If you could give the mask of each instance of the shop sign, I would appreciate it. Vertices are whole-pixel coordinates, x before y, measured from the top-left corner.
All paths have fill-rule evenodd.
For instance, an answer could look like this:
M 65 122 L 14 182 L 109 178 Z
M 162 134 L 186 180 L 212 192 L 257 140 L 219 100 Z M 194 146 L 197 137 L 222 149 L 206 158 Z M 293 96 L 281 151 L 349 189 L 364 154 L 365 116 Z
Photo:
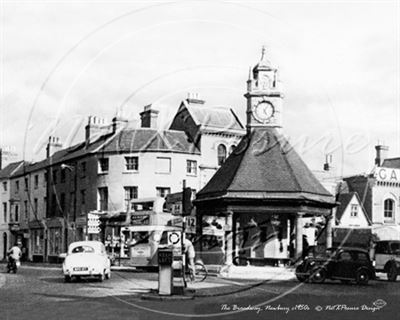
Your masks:
M 148 215 L 136 215 L 132 214 L 130 218 L 130 224 L 133 225 L 149 225 L 150 223 L 150 216 Z
M 400 182 L 400 169 L 396 169 L 379 167 L 375 169 L 374 176 L 377 180 L 377 181 L 394 182 Z

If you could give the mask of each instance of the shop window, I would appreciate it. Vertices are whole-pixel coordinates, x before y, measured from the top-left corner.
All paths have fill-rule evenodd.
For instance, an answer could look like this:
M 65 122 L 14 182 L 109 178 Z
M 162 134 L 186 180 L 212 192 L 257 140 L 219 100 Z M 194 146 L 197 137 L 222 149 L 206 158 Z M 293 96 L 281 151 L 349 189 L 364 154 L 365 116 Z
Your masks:
M 219 166 L 223 164 L 225 162 L 227 154 L 227 150 L 225 146 L 226 145 L 220 144 L 218 147 L 218 164 Z
M 394 201 L 391 199 L 386 199 L 384 202 L 384 220 L 387 221 L 392 221 L 394 218 Z

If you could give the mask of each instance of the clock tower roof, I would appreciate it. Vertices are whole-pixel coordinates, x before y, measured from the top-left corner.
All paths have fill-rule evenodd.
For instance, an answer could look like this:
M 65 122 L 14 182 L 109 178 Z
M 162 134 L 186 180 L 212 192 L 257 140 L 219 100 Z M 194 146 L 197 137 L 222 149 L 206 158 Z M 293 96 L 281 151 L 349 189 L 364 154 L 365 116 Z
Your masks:
M 260 61 L 254 66 L 253 71 L 254 72 L 261 71 L 259 70 L 267 71 L 272 70 L 271 64 L 269 60 L 266 57 L 266 49 L 264 45 L 262 48 L 261 57 Z

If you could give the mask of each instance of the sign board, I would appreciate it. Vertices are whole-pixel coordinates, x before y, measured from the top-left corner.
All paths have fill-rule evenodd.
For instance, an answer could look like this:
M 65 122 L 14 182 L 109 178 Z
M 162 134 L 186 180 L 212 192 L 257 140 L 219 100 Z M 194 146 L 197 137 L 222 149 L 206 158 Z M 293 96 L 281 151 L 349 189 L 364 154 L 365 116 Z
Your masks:
M 400 169 L 387 168 L 381 167 L 377 167 L 374 172 L 374 176 L 378 181 L 393 182 L 400 182 Z
M 139 215 L 131 214 L 130 220 L 130 224 L 133 225 L 149 225 L 150 223 L 150 216 L 148 215 Z
M 88 213 L 87 222 L 87 226 L 90 227 L 96 227 L 100 226 L 101 223 L 99 219 L 99 216 L 95 214 Z
M 167 233 L 167 237 L 168 245 L 177 246 L 181 246 L 181 239 L 182 241 L 181 232 L 179 231 L 171 231 Z
M 131 257 L 138 258 L 146 258 L 150 257 L 150 247 L 134 246 L 132 246 L 130 250 L 131 250 Z
M 159 250 L 158 253 L 158 264 L 161 265 L 172 265 L 173 261 L 173 253 L 171 250 L 167 250 L 163 249 L 165 250 Z
M 99 226 L 88 226 L 87 232 L 90 234 L 96 234 L 100 233 L 101 230 Z
M 191 216 L 187 216 L 186 218 L 185 216 L 186 222 L 186 233 L 190 233 L 195 234 L 196 232 L 196 217 Z

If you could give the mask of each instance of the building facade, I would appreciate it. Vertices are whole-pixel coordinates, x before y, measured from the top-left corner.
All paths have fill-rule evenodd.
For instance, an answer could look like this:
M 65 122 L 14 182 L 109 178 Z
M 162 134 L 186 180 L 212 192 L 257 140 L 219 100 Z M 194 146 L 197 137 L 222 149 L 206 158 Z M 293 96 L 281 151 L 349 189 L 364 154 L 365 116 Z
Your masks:
M 11 237 L 10 227 L 13 228 L 14 226 L 14 219 L 12 218 L 11 211 L 12 207 L 10 199 L 11 199 L 10 194 L 11 194 L 10 190 L 11 186 L 10 177 L 19 167 L 23 165 L 23 161 L 18 161 L 20 162 L 11 163 L 4 168 L 0 172 L 0 201 L 1 205 L 0 224 L 0 260 L 6 259 L 8 249 L 14 244 L 16 240 Z
M 99 117 L 90 117 L 85 128 L 85 141 L 64 149 L 59 138 L 49 137 L 45 160 L 35 163 L 26 163 L 12 173 L 2 170 L 3 179 L 10 179 L 8 193 L 3 195 L 4 201 L 9 203 L 10 222 L 6 226 L 7 233 L 6 237 L 22 243 L 24 250 L 24 258 L 29 260 L 55 262 L 59 260 L 59 254 L 65 252 L 69 243 L 87 238 L 104 240 L 104 228 L 109 218 L 120 217 L 114 234 L 118 235 L 120 226 L 124 222 L 128 203 L 134 198 L 165 197 L 172 192 L 180 192 L 184 184 L 195 192 L 201 188 L 224 160 L 244 133 L 243 127 L 232 109 L 219 108 L 217 112 L 211 107 L 206 107 L 203 100 L 202 109 L 191 113 L 188 117 L 196 117 L 196 126 L 201 128 L 195 140 L 191 140 L 189 129 L 185 127 L 159 131 L 157 123 L 158 111 L 147 105 L 141 113 L 141 127 L 135 128 L 125 119 L 117 116 L 109 123 Z M 88 212 L 101 215 L 103 224 L 101 234 L 89 234 L 87 227 Z M 190 104 L 192 100 L 186 99 L 181 105 Z M 205 118 L 199 118 L 200 112 Z

